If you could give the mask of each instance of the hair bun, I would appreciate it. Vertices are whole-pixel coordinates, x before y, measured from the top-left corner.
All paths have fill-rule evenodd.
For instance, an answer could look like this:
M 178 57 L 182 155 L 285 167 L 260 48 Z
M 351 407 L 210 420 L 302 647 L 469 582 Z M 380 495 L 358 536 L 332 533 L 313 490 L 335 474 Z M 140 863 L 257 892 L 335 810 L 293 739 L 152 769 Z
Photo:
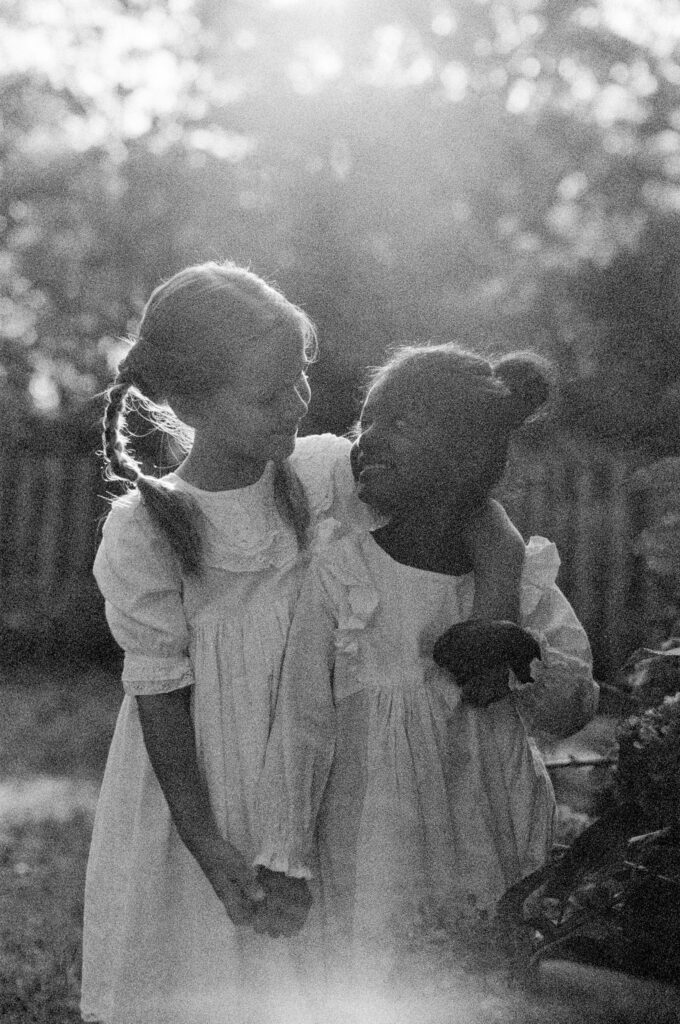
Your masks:
M 513 426 L 519 427 L 545 404 L 550 396 L 551 386 L 551 367 L 548 361 L 532 352 L 520 352 L 510 354 L 500 359 L 494 367 L 494 375 L 503 382 L 510 391 L 509 406 L 509 420 Z

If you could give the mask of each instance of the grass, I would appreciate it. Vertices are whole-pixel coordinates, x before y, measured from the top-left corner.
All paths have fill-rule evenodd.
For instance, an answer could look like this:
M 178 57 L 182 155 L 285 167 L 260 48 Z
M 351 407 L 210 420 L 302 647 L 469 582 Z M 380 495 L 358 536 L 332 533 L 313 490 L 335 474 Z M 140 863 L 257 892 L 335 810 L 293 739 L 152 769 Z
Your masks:
M 15 667 L 0 666 L 0 778 L 33 776 L 42 774 L 101 778 L 116 716 L 122 697 L 122 691 L 117 665 L 109 669 L 75 662 L 50 666 L 26 663 Z
M 109 669 L 76 663 L 35 663 L 0 667 L 0 1020 L 5 1024 L 78 1024 L 83 886 L 92 820 L 93 795 L 102 773 L 122 693 L 116 664 Z M 598 991 L 603 977 L 576 965 L 546 965 L 545 983 L 539 991 L 510 990 L 489 946 L 477 950 L 483 965 L 467 966 L 460 942 L 460 930 L 440 926 L 425 926 L 412 936 L 409 962 L 413 968 L 413 987 L 406 971 L 401 984 L 410 993 L 388 1024 L 581 1024 L 636 1024 L 651 1020 L 658 1024 L 679 1020 L 675 1007 L 634 979 L 613 980 L 614 989 Z M 36 778 L 70 785 L 55 799 L 50 788 L 34 806 L 24 798 L 37 788 Z M 10 783 L 16 783 L 25 814 L 17 816 L 17 799 L 8 809 L 2 798 Z
M 83 886 L 91 829 L 91 806 L 82 808 L 63 799 L 53 803 L 46 818 L 44 808 L 27 806 L 25 815 L 18 814 L 16 805 L 0 818 L 0 1019 L 5 1024 L 77 1024 L 80 1020 L 78 1009 L 79 996 Z M 101 777 L 121 695 L 117 672 L 78 664 L 53 666 L 31 664 L 18 667 L 0 666 L 0 786 L 17 780 L 27 795 L 36 777 L 89 783 L 90 794 Z
M 1 837 L 0 896 L 2 913 L 0 928 L 0 1019 L 6 1024 L 74 1024 L 80 1020 L 78 1009 L 80 970 L 82 895 L 91 824 L 83 815 L 77 814 L 67 823 L 46 820 L 29 822 L 15 826 Z

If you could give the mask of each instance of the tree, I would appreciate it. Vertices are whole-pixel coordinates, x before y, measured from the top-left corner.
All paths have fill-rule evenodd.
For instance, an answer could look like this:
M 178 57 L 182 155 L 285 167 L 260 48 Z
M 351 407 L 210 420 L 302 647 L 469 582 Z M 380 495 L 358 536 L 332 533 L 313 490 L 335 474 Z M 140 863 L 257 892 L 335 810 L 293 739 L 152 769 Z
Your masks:
M 376 0 L 354 5 L 202 0 L 98 0 L 86 7 L 71 0 L 46 0 L 27 9 L 6 1 L 2 10 L 0 98 L 6 128 L 0 162 L 4 185 L 0 221 L 1 357 L 15 407 L 69 412 L 104 384 L 146 294 L 160 278 L 192 260 L 230 255 L 277 281 L 318 322 L 326 356 L 315 407 L 316 423 L 346 426 L 362 371 L 396 341 L 452 337 L 480 348 L 536 347 L 549 352 L 572 377 L 604 381 L 613 359 L 630 390 L 641 361 L 621 360 L 606 338 L 616 335 L 616 321 L 600 307 L 623 259 L 634 274 L 634 258 L 653 229 L 671 267 L 670 206 L 677 196 L 680 29 L 661 0 L 623 11 L 606 1 L 587 7 L 573 0 L 459 0 L 446 4 L 417 0 Z M 657 375 L 675 371 L 670 344 L 653 331 L 650 316 L 639 321 Z M 60 60 L 46 59 L 58 37 Z M 332 389 L 343 391 L 336 412 Z

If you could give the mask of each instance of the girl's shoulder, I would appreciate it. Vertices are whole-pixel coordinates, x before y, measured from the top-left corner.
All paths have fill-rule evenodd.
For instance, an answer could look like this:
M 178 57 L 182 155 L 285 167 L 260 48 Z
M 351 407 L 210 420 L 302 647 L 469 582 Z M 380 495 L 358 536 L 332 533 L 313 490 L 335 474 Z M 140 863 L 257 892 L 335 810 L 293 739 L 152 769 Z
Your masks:
M 138 489 L 134 488 L 113 500 L 108 513 L 104 519 L 102 534 L 110 542 L 123 539 L 130 534 L 135 537 L 141 535 L 152 537 L 155 532 L 152 526 L 151 521 Z
M 310 435 L 299 438 L 290 461 L 305 489 L 314 519 L 329 515 L 343 520 L 352 515 L 355 504 L 359 504 L 355 496 L 355 489 L 350 462 L 351 442 L 345 437 L 327 433 L 318 435 Z
M 104 565 L 112 567 L 134 567 L 136 574 L 143 574 L 145 570 L 155 574 L 176 576 L 178 570 L 168 541 L 153 524 L 138 490 L 134 489 L 113 501 L 103 524 L 100 543 L 95 564 L 100 571 Z
M 134 488 L 113 500 L 103 523 L 103 534 L 109 541 L 122 536 L 129 530 L 136 532 L 145 532 L 149 526 L 147 513 L 138 490 Z

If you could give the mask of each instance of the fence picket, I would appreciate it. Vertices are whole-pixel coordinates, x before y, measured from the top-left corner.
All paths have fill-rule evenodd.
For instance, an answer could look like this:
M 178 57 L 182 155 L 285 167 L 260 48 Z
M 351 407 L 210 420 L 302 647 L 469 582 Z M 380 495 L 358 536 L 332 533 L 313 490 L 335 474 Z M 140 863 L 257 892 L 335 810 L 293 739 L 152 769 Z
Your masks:
M 63 518 L 64 510 L 62 497 L 65 481 L 65 467 L 63 461 L 51 457 L 45 459 L 43 467 L 44 479 L 44 498 L 40 512 L 37 560 L 38 564 L 37 573 L 40 591 L 43 595 L 51 597 L 58 582 L 58 576 L 64 539 L 64 529 Z
M 577 453 L 562 452 L 543 459 L 531 457 L 511 472 L 512 482 L 506 498 L 507 509 L 524 535 L 543 534 L 556 542 L 563 562 L 559 582 L 590 634 L 602 674 L 615 666 L 642 637 L 651 612 L 646 584 L 632 550 L 632 539 L 641 527 L 640 497 L 629 494 L 626 483 L 630 463 L 613 455 L 586 460 Z M 105 490 L 95 458 L 28 455 L 0 450 L 0 577 L 5 582 L 3 606 L 18 599 L 27 602 L 26 613 L 35 611 L 30 602 L 42 604 L 47 615 L 63 604 L 62 581 L 90 577 L 97 542 L 99 521 L 107 509 L 102 497 Z M 630 632 L 632 622 L 640 628 L 634 637 Z
M 608 660 L 615 665 L 622 660 L 622 644 L 629 631 L 626 612 L 633 575 L 631 544 L 633 539 L 631 516 L 627 501 L 626 484 L 627 466 L 613 459 L 610 465 L 610 518 L 608 572 L 607 582 L 604 592 L 603 632 L 609 642 Z
M 595 562 L 593 556 L 597 550 L 594 524 L 593 495 L 594 491 L 592 469 L 584 466 L 574 479 L 575 504 L 574 513 L 574 544 L 572 556 L 571 600 L 588 632 L 592 632 L 595 624 L 595 604 L 592 585 L 592 575 L 591 568 Z
M 12 541 L 12 556 L 17 565 L 21 567 L 21 575 L 13 578 L 23 586 L 30 590 L 29 581 L 33 578 L 35 570 L 36 540 L 34 533 L 35 512 L 39 502 L 37 494 L 40 477 L 40 466 L 38 460 L 22 460 L 17 463 L 13 490 Z
M 99 488 L 99 477 L 93 459 L 83 458 L 74 463 L 71 478 L 71 489 L 69 505 L 69 518 L 70 526 L 68 550 L 68 573 L 73 574 L 81 572 L 89 574 L 95 553 L 97 523 L 99 516 L 94 507 Z

